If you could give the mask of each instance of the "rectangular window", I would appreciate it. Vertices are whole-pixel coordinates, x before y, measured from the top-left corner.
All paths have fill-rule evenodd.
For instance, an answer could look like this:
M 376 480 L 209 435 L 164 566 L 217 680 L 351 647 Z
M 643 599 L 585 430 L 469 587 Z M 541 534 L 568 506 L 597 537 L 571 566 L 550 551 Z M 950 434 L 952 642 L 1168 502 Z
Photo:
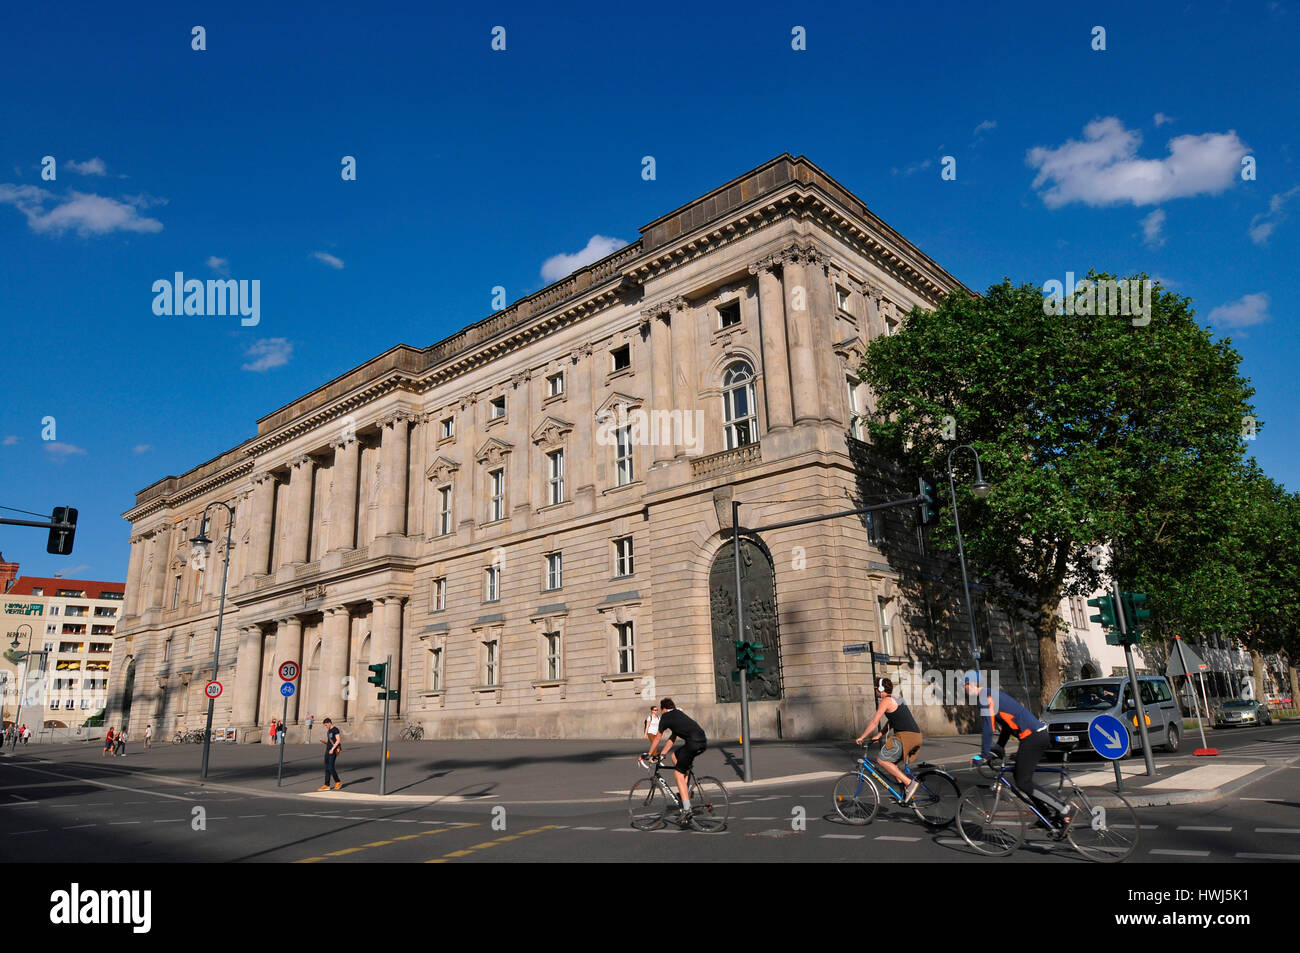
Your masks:
M 52 699 L 49 706 L 51 710 L 55 710 L 59 709 L 60 705 L 59 699 L 55 698 L 56 699 Z
M 558 590 L 563 586 L 562 570 L 562 553 L 553 553 L 546 556 L 546 590 Z
M 616 462 L 617 486 L 629 485 L 634 480 L 633 449 L 631 433 L 631 426 L 618 428 L 616 432 Z
M 174 578 L 175 585 L 171 607 L 173 610 L 178 609 L 182 584 L 182 576 L 177 574 Z
M 561 642 L 560 632 L 548 632 L 544 634 L 546 657 L 546 676 L 547 680 L 557 680 L 561 678 L 561 660 L 560 656 Z
M 618 674 L 624 674 L 636 672 L 635 660 L 634 624 L 630 621 L 623 623 L 615 623 L 617 646 L 617 654 Z
M 116 607 L 96 607 L 93 614 L 97 617 L 115 617 L 117 612 Z
M 564 450 L 558 450 L 547 454 L 548 468 L 549 503 L 556 504 L 564 502 Z
M 484 647 L 484 665 L 485 685 L 498 685 L 499 666 L 498 653 L 498 640 L 490 639 L 483 643 Z
M 452 486 L 445 486 L 438 489 L 438 535 L 449 535 L 452 531 Z
M 46 634 L 57 634 L 58 630 L 58 625 L 54 623 L 48 623 L 47 625 Z
M 186 658 L 192 657 L 195 637 L 192 633 L 187 638 Z
M 849 302 L 850 292 L 847 290 L 837 285 L 835 290 L 836 294 L 837 307 L 841 310 L 847 312 L 849 311 Z
M 869 543 L 874 546 L 879 546 L 883 539 L 883 528 L 881 515 L 877 513 L 865 513 L 868 538 Z
M 196 580 L 193 598 L 194 603 L 200 602 L 203 594 L 204 570 L 200 569 L 196 571 Z
M 546 378 L 547 384 L 547 397 L 557 397 L 564 393 L 564 376 L 562 372 L 550 376 Z
M 60 611 L 61 607 L 57 605 L 51 605 L 49 608 L 49 616 L 56 616 L 60 615 Z
M 489 475 L 491 490 L 489 522 L 503 519 L 505 515 L 504 499 L 505 487 L 505 469 L 491 471 Z
M 443 648 L 434 648 L 430 654 L 430 672 L 429 687 L 431 691 L 436 692 L 443 691 Z
M 500 596 L 500 566 L 490 566 L 485 569 L 485 602 L 494 602 L 499 600 Z
M 87 698 L 81 698 L 80 709 L 83 710 L 87 710 L 90 705 L 90 700 Z
M 506 416 L 506 396 L 502 395 L 492 399 L 490 403 L 490 419 L 498 419 Z
M 454 417 L 449 417 L 441 420 L 440 425 L 440 439 L 449 439 L 454 437 Z
M 624 345 L 611 350 L 612 366 L 612 370 L 616 372 L 630 368 L 631 364 L 630 357 L 630 345 Z
M 863 427 L 864 423 L 861 417 L 861 409 L 858 402 L 858 387 L 860 382 L 855 377 L 850 377 L 846 379 L 847 386 L 848 406 L 850 417 L 850 433 L 856 439 L 863 440 Z
M 99 597 L 103 600 L 123 600 L 124 596 L 124 592 L 108 591 L 102 591 Z
M 614 540 L 615 556 L 615 570 L 614 574 L 616 577 L 629 576 L 634 573 L 633 550 L 633 538 L 629 536 Z
M 169 638 L 164 641 L 163 654 L 163 661 L 165 662 L 169 660 L 172 640 Z
M 740 305 L 739 300 L 733 300 L 718 306 L 717 310 L 719 319 L 718 324 L 719 328 L 725 328 L 740 324 L 741 320 Z
M 431 612 L 438 612 L 446 610 L 446 598 L 447 582 L 446 577 L 439 577 L 432 580 L 431 591 Z
M 892 600 L 882 597 L 878 597 L 878 611 L 882 649 L 885 654 L 893 656 L 893 609 L 891 604 Z
M 74 699 L 67 699 L 64 706 L 65 710 L 73 710 L 75 705 Z

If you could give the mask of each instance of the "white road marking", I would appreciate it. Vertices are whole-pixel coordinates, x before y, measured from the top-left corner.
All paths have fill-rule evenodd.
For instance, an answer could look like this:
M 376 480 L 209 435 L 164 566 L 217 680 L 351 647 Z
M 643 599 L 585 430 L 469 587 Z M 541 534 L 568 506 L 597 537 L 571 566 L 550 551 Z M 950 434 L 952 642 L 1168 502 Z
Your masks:
M 140 821 L 120 821 L 116 822 L 110 822 L 110 826 L 133 825 L 143 823 Z
M 881 835 L 875 838 L 875 840 L 882 841 L 905 842 L 916 842 L 922 840 L 922 837 L 910 836 Z
M 639 832 L 630 827 L 627 828 L 613 828 L 608 832 L 615 833 L 637 833 Z
M 158 797 L 189 802 L 191 798 L 139 789 L 86 778 L 81 778 L 74 775 L 62 774 L 58 772 L 27 768 L 28 770 L 43 774 L 114 790 L 126 791 Z
M 1153 830 L 1158 829 L 1158 825 L 1154 824 L 1144 824 L 1136 825 L 1120 823 L 1116 823 L 1109 826 L 1116 829 L 1130 829 Z
M 240 815 L 239 818 L 241 819 L 258 818 L 262 818 L 268 815 L 262 814 L 256 814 L 254 815 Z
M 606 829 L 604 827 L 588 826 L 576 826 L 572 828 L 572 830 L 585 831 L 602 831 Z
M 1249 797 L 1241 797 L 1240 800 L 1249 801 L 1256 801 L 1278 803 L 1282 803 L 1286 799 L 1280 798 L 1271 798 Z
M 1222 764 L 1212 764 L 1198 767 L 1174 776 L 1147 785 L 1147 789 L 1210 790 L 1260 769 L 1262 765 Z
M 1258 853 L 1243 853 L 1245 852 L 1234 855 L 1238 858 L 1244 859 L 1273 860 L 1300 861 L 1300 854 L 1280 854 Z
M 44 832 L 49 829 L 34 829 L 32 830 L 15 832 L 11 832 L 10 836 L 14 836 L 33 833 Z
M 1255 828 L 1255 833 L 1282 834 L 1300 834 L 1300 828 L 1272 828 L 1259 827 Z
M 156 823 L 182 823 L 187 819 L 181 818 L 175 819 L 155 819 L 151 822 Z
M 851 834 L 823 834 L 820 838 L 827 839 L 861 839 L 865 837 L 865 834 L 859 834 L 855 835 Z
M 1154 849 L 1148 852 L 1153 855 L 1181 856 L 1202 857 L 1209 856 L 1210 852 L 1206 851 L 1175 850 L 1171 849 Z
M 97 824 L 91 824 L 75 825 L 62 828 L 64 830 L 69 830 L 78 829 L 89 828 L 97 826 Z
M 1217 832 L 1230 832 L 1232 827 L 1215 826 L 1179 825 L 1175 830 L 1184 831 Z

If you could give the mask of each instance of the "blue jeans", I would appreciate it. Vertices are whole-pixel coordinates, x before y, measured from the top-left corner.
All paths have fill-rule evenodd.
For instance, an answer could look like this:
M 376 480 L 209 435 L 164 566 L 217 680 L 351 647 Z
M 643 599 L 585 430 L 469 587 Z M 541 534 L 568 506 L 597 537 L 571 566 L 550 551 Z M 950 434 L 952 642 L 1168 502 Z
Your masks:
M 331 777 L 334 782 L 341 782 L 335 768 L 337 754 L 331 754 L 327 753 L 325 756 L 325 784 L 331 784 Z

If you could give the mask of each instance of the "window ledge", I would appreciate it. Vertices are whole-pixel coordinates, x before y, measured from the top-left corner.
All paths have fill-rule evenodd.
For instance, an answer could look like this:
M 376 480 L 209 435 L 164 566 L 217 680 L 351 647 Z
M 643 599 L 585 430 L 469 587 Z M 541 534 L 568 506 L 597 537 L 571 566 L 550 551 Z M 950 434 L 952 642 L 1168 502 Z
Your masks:
M 612 486 L 602 491 L 602 495 L 607 495 L 643 486 L 643 480 L 634 480 L 625 484 Z
M 445 695 L 446 691 L 445 689 L 439 689 L 437 690 L 426 690 L 415 693 L 418 697 L 433 698 L 439 697 Z
M 546 513 L 553 510 L 561 509 L 564 507 L 572 505 L 573 501 L 571 500 L 565 500 L 555 503 L 550 503 L 540 507 L 535 511 L 539 514 Z
M 628 367 L 612 371 L 607 375 L 605 383 L 609 386 L 613 382 L 622 378 L 635 376 L 635 372 L 634 367 Z
M 454 443 L 456 438 L 454 433 L 450 436 L 442 437 L 438 438 L 436 446 L 441 447 L 446 444 Z
M 633 681 L 643 677 L 640 672 L 632 672 L 630 673 L 619 673 L 602 675 L 601 680 L 605 683 L 616 682 Z
M 471 692 L 477 694 L 502 692 L 503 686 L 499 684 L 495 685 L 488 685 L 472 686 L 470 689 Z
M 567 397 L 567 391 L 562 391 L 561 393 L 545 397 L 543 401 L 543 406 L 547 406 L 554 403 L 561 403 L 565 401 Z
M 540 688 L 561 687 L 567 685 L 568 678 L 561 678 L 559 679 L 550 679 L 533 681 L 530 685 L 534 688 Z

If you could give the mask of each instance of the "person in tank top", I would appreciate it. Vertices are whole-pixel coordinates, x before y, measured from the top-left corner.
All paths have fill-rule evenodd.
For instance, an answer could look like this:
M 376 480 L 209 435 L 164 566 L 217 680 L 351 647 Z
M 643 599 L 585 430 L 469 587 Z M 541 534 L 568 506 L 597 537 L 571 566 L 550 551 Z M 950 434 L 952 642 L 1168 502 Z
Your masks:
M 910 763 L 919 751 L 923 738 L 916 720 L 906 705 L 892 697 L 893 684 L 889 678 L 879 677 L 875 686 L 877 705 L 875 714 L 862 734 L 855 741 L 860 746 L 867 737 L 874 741 L 884 733 L 884 722 L 892 729 L 896 737 L 902 744 L 902 762 Z M 910 802 L 919 786 L 915 780 L 911 779 L 892 761 L 878 759 L 877 763 L 882 771 L 895 780 L 904 790 L 904 803 Z

